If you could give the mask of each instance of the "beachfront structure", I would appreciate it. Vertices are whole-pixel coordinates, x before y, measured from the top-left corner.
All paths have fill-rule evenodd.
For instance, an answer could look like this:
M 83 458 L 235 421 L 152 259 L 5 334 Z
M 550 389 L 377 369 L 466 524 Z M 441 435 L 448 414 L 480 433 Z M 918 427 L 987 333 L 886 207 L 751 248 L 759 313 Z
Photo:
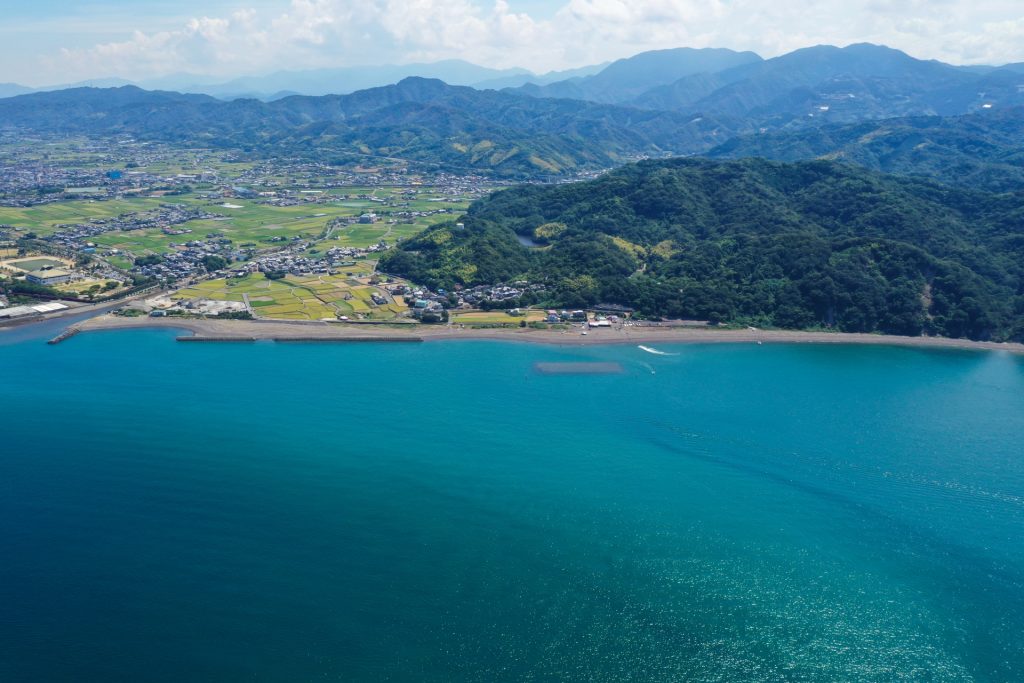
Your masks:
M 0 308 L 0 320 L 7 319 L 12 319 L 32 315 L 45 314 L 67 309 L 67 305 L 55 302 L 51 302 L 29 306 L 20 306 Z

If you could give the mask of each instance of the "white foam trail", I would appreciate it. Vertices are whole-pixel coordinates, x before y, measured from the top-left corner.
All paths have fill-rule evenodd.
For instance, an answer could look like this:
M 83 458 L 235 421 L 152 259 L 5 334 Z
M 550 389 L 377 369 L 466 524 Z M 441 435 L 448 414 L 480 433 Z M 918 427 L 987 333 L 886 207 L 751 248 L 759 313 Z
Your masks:
M 669 353 L 658 350 L 647 346 L 639 345 L 638 348 L 644 351 L 655 355 L 666 356 L 677 356 L 680 354 L 673 353 Z

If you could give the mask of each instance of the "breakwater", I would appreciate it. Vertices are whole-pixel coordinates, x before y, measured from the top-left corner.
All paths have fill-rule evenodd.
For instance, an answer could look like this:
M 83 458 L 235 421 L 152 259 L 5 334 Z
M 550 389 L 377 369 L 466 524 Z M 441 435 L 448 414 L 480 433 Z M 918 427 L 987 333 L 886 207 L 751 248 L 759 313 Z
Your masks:
M 425 341 L 422 337 L 408 336 L 360 336 L 356 337 L 330 336 L 298 336 L 254 338 L 256 337 L 218 335 L 214 336 L 200 335 L 177 336 L 176 340 L 180 342 L 252 342 L 263 340 L 286 343 L 317 343 L 388 342 L 416 343 Z
M 51 345 L 56 345 L 80 333 L 81 329 L 77 327 L 74 326 L 67 328 L 54 338 L 50 339 L 47 343 Z
M 176 337 L 176 341 L 181 342 L 253 342 L 257 341 L 255 337 L 233 336 L 200 336 L 187 335 Z

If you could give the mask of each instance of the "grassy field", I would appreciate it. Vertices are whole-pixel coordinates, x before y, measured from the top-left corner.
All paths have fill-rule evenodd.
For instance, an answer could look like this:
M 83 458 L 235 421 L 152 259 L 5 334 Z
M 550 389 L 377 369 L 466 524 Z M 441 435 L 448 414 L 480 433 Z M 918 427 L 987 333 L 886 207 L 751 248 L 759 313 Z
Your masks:
M 25 257 L 27 258 L 9 260 L 4 263 L 5 266 L 15 268 L 25 272 L 32 272 L 46 267 L 62 269 L 70 267 L 70 262 L 53 258 L 43 257 Z
M 545 313 L 541 311 L 525 310 L 524 315 L 513 316 L 503 311 L 491 311 L 458 313 L 452 316 L 452 324 L 475 325 L 492 325 L 505 324 L 518 325 L 522 320 L 528 323 L 544 321 Z
M 290 276 L 281 280 L 268 280 L 261 274 L 251 274 L 242 278 L 211 280 L 177 292 L 171 297 L 177 300 L 200 298 L 224 301 L 243 301 L 247 298 L 257 317 L 290 320 L 308 320 L 335 319 L 339 316 L 372 320 L 393 320 L 408 310 L 404 303 L 390 303 L 384 307 L 372 303 L 372 293 L 382 294 L 381 289 L 344 275 L 296 277 Z
M 101 292 L 106 296 L 116 292 L 118 288 L 114 288 L 109 290 L 105 288 L 109 281 L 105 279 L 91 279 L 79 280 L 54 286 L 57 291 L 77 296 L 82 296 L 87 294 L 94 286 L 100 289 L 92 291 Z

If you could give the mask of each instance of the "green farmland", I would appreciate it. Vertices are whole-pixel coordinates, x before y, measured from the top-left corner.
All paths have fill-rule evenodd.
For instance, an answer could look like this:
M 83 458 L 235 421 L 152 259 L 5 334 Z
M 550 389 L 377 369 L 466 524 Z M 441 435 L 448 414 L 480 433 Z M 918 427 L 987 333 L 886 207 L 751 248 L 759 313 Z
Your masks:
M 162 198 L 146 197 L 103 201 L 77 200 L 30 207 L 0 207 L 0 224 L 9 224 L 25 232 L 31 231 L 42 237 L 53 234 L 61 225 L 82 224 L 94 219 L 105 219 L 157 210 L 166 205 L 184 205 L 201 209 L 221 218 L 196 220 L 172 226 L 174 230 L 191 230 L 190 234 L 170 235 L 155 227 L 128 231 L 110 231 L 91 238 L 101 248 L 116 249 L 137 255 L 168 253 L 175 248 L 171 246 L 217 234 L 231 240 L 235 246 L 250 244 L 259 249 L 271 248 L 296 238 L 309 241 L 318 240 L 330 231 L 330 236 L 313 248 L 321 252 L 334 247 L 365 248 L 385 240 L 391 243 L 417 235 L 444 216 L 419 217 L 414 223 L 390 223 L 385 220 L 370 224 L 341 224 L 328 228 L 332 220 L 356 217 L 369 210 L 384 211 L 408 210 L 395 207 L 382 207 L 379 202 L 359 201 L 304 202 L 294 206 L 273 206 L 261 200 L 232 199 L 209 201 L 189 194 Z M 465 204 L 418 202 L 433 209 L 444 208 L 463 211 Z M 379 189 L 364 191 L 388 198 L 396 191 Z M 360 193 L 359 188 L 353 188 L 350 193 Z
M 168 203 L 168 200 L 157 198 L 132 198 L 105 201 L 85 200 L 77 200 L 60 202 L 30 207 L 0 207 L 0 223 L 12 225 L 22 230 L 35 232 L 38 236 L 47 236 L 55 232 L 58 225 L 86 223 L 93 219 L 104 219 L 113 218 L 123 214 L 144 212 L 159 208 L 161 204 Z M 174 202 L 183 202 L 182 198 L 176 197 Z
M 333 320 L 342 315 L 355 319 L 385 321 L 394 320 L 407 311 L 407 306 L 388 297 L 389 304 L 382 306 L 373 303 L 372 294 L 386 295 L 381 289 L 345 275 L 289 277 L 279 280 L 268 280 L 261 274 L 251 274 L 242 278 L 211 280 L 177 292 L 172 297 L 177 300 L 202 299 L 242 302 L 247 300 L 256 316 L 262 318 L 290 320 Z

